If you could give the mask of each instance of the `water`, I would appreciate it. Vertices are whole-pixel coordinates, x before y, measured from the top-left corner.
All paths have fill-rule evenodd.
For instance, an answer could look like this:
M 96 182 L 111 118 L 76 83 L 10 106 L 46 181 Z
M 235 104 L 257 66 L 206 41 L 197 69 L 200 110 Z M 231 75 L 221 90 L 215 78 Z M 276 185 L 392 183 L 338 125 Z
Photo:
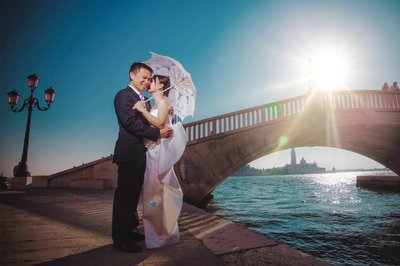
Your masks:
M 227 179 L 213 191 L 214 199 L 208 206 L 207 210 L 225 218 L 239 223 L 251 229 L 290 245 L 332 265 L 400 265 L 400 193 L 382 192 L 377 192 L 356 187 L 356 176 L 372 173 L 350 172 L 343 173 L 302 175 L 280 176 L 234 176 Z

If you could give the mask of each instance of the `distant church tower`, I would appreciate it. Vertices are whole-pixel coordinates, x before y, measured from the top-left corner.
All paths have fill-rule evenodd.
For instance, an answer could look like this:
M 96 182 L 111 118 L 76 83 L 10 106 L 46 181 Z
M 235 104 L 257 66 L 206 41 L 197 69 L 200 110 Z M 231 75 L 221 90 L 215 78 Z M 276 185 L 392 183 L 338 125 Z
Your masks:
M 296 166 L 296 154 L 294 148 L 292 148 L 291 153 L 291 164 L 292 166 Z

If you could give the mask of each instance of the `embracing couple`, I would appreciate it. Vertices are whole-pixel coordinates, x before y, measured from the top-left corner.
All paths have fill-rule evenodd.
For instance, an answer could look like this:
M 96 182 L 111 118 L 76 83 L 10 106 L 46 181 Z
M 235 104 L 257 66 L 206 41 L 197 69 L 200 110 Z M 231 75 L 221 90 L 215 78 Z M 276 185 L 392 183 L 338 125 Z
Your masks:
M 118 182 L 114 197 L 112 220 L 112 231 L 113 245 L 116 250 L 127 252 L 142 252 L 140 241 L 145 241 L 146 248 L 155 248 L 173 244 L 179 241 L 178 217 L 181 211 L 183 194 L 172 166 L 179 160 L 186 146 L 186 137 L 184 129 L 180 122 L 172 126 L 171 108 L 167 96 L 171 85 L 168 77 L 159 75 L 153 75 L 153 70 L 147 65 L 143 63 L 133 63 L 129 71 L 130 82 L 127 88 L 120 90 L 115 97 L 114 104 L 119 126 L 119 135 L 116 143 L 113 161 L 118 167 Z M 144 231 L 144 236 L 138 231 L 139 219 L 137 212 L 137 208 L 142 209 L 142 216 Z M 154 101 L 153 108 L 145 100 L 143 94 L 145 90 L 152 94 Z

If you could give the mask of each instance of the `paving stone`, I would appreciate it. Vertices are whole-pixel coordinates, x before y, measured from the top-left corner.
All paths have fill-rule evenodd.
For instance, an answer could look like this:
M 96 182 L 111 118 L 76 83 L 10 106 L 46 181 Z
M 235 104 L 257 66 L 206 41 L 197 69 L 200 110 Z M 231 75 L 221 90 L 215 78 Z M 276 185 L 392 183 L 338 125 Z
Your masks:
M 130 254 L 117 251 L 113 249 L 111 235 L 111 221 L 113 194 L 114 190 L 42 189 L 32 189 L 25 192 L 4 191 L 0 193 L 0 265 L 69 265 L 74 266 L 85 265 L 188 265 L 192 266 L 215 265 L 322 265 L 319 261 L 289 246 L 211 214 L 190 205 L 184 204 L 179 220 L 181 241 L 174 245 L 157 249 L 146 249 L 141 253 Z M 142 223 L 138 230 L 143 230 Z

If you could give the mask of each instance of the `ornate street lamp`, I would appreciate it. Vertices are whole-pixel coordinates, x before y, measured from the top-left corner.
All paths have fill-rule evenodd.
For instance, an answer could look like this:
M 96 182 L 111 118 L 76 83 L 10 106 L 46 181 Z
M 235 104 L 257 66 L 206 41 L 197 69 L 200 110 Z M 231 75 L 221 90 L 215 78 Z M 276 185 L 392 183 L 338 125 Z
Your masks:
M 15 107 L 18 102 L 20 94 L 14 89 L 8 93 L 8 102 L 13 112 L 20 112 L 26 108 L 28 109 L 28 116 L 26 126 L 24 142 L 23 151 L 22 155 L 21 160 L 18 165 L 14 167 L 14 176 L 19 177 L 30 176 L 27 165 L 27 157 L 29 141 L 30 128 L 32 112 L 33 108 L 36 108 L 41 111 L 45 111 L 49 109 L 51 104 L 54 100 L 55 95 L 56 91 L 51 87 L 44 91 L 45 93 L 45 100 L 48 106 L 42 107 L 39 104 L 39 100 L 33 97 L 33 92 L 37 87 L 40 79 L 36 74 L 31 74 L 33 75 L 28 76 L 28 86 L 30 89 L 30 97 L 25 99 L 22 106 L 19 109 Z
M 8 103 L 12 106 L 16 105 L 19 99 L 20 95 L 20 93 L 18 93 L 14 88 L 12 91 L 8 92 Z

